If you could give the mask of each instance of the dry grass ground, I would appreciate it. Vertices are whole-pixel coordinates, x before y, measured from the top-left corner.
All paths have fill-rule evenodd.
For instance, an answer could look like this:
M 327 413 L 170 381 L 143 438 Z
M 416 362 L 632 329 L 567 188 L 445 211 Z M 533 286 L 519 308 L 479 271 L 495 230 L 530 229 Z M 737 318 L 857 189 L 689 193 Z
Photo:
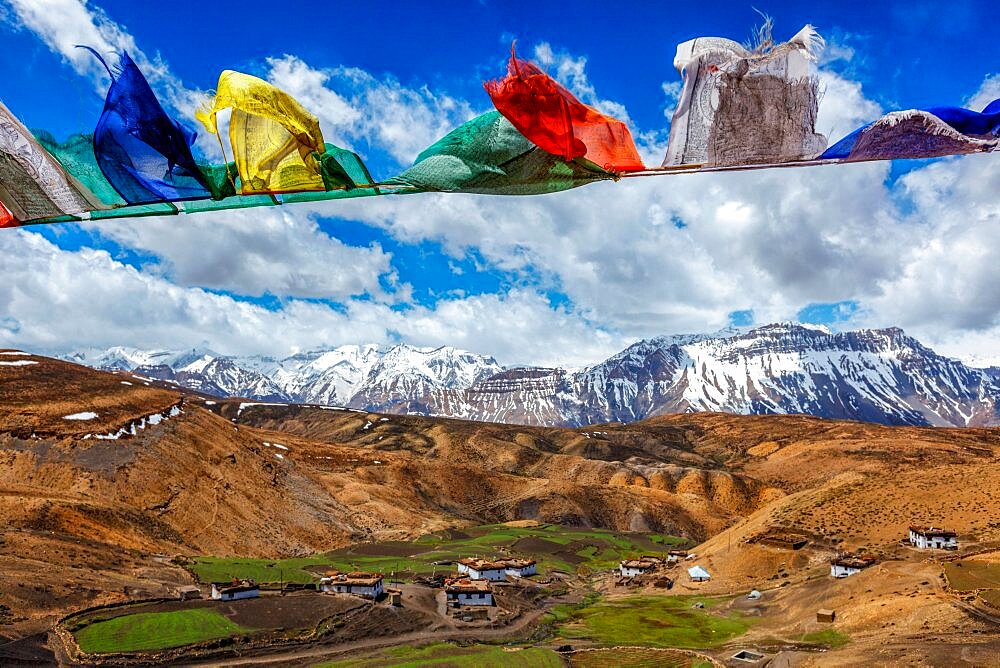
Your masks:
M 85 367 L 36 355 L 16 355 L 10 350 L 0 350 L 0 424 L 0 432 L 28 439 L 33 434 L 39 437 L 69 437 L 113 432 L 145 416 L 168 409 L 181 399 L 181 393 L 144 385 L 144 381 L 125 375 L 119 377 L 94 372 Z M 89 420 L 66 420 L 65 416 L 86 412 L 97 413 L 96 417 Z M 7 365 L 19 361 L 28 363 L 20 366 Z

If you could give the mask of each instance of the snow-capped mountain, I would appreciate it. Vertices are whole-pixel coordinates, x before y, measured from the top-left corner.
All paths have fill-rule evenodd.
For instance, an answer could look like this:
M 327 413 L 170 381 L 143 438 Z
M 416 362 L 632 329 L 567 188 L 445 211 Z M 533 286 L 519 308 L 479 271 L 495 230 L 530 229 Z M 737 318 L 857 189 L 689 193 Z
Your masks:
M 65 356 L 64 359 L 91 367 L 109 370 L 123 370 L 128 371 L 140 366 L 150 367 L 164 365 L 177 370 L 191 366 L 196 367 L 200 361 L 205 364 L 221 355 L 207 348 L 195 348 L 177 351 L 155 350 L 150 351 L 120 346 L 116 346 L 105 350 L 91 350 L 78 352 Z
M 433 415 L 525 424 L 575 426 L 614 421 L 627 422 L 675 412 L 718 411 L 746 414 L 798 413 L 892 424 L 951 426 L 1000 425 L 1000 378 L 995 369 L 978 369 L 938 355 L 897 328 L 833 333 L 821 327 L 785 323 L 743 331 L 730 329 L 711 334 L 661 337 L 638 342 L 599 364 L 576 371 L 554 368 L 503 368 L 495 359 L 448 347 L 432 349 L 407 346 L 351 346 L 302 353 L 280 360 L 262 357 L 228 358 L 203 349 L 147 352 L 121 348 L 67 358 L 102 368 L 126 369 L 220 396 L 244 396 L 262 400 L 338 405 L 383 412 Z

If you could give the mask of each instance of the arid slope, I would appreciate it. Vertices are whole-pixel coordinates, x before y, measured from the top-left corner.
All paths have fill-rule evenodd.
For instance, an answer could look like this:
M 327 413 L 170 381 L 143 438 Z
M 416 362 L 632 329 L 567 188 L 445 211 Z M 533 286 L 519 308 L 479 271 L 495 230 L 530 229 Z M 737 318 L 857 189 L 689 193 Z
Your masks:
M 574 429 L 531 427 L 211 399 L 126 374 L 106 373 L 38 356 L 7 354 L 0 368 L 0 599 L 14 613 L 14 634 L 44 629 L 55 615 L 99 602 L 162 594 L 189 577 L 169 562 L 174 554 L 277 556 L 311 553 L 370 538 L 407 538 L 449 526 L 528 519 L 622 530 L 669 532 L 704 542 L 697 551 L 717 578 L 700 589 L 723 592 L 788 582 L 803 595 L 782 594 L 781 604 L 798 614 L 829 594 L 809 588 L 834 550 L 862 548 L 891 557 L 908 522 L 944 524 L 959 531 L 963 541 L 1000 541 L 1000 506 L 993 490 L 1000 489 L 1000 430 L 894 428 L 797 416 L 673 415 L 627 425 L 613 424 Z M 774 529 L 802 532 L 812 540 L 808 550 L 793 553 L 746 542 Z M 848 631 L 861 633 L 871 616 L 844 621 Z M 939 601 L 941 618 L 952 619 L 956 611 Z

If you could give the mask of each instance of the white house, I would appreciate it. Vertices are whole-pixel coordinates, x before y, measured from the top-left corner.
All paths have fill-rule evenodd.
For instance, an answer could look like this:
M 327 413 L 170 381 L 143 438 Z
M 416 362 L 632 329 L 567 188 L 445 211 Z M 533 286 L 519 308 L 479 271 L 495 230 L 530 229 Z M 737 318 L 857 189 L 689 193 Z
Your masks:
M 619 571 L 621 577 L 634 577 L 648 573 L 656 570 L 664 563 L 663 560 L 657 557 L 644 556 L 638 559 L 626 560 L 620 561 Z
M 697 565 L 688 569 L 688 574 L 690 579 L 695 582 L 703 582 L 711 579 L 710 573 L 704 568 L 699 565 Z
M 875 564 L 875 559 L 868 557 L 860 557 L 852 555 L 845 555 L 831 559 L 831 567 L 830 576 L 837 578 L 844 578 L 858 573 L 862 570 Z
M 831 568 L 830 575 L 835 578 L 844 578 L 860 572 L 862 568 L 858 566 L 853 566 L 841 563 L 831 562 Z
M 319 585 L 320 590 L 324 592 L 341 593 L 349 594 L 365 598 L 376 599 L 380 598 L 385 592 L 383 578 L 380 574 L 361 572 L 352 572 L 345 574 L 335 574 L 321 579 Z
M 494 601 L 489 582 L 482 580 L 459 579 L 447 581 L 445 587 L 446 604 L 451 607 L 470 606 L 494 606 Z
M 506 580 L 507 560 L 490 561 L 481 559 L 466 558 L 456 562 L 456 566 L 459 573 L 467 575 L 472 580 L 485 580 L 494 582 Z
M 920 526 L 909 526 L 909 541 L 911 545 L 921 549 L 947 549 L 958 550 L 957 534 L 953 531 L 934 527 Z
M 505 574 L 509 576 L 522 577 L 529 577 L 537 574 L 537 565 L 535 560 L 523 559 L 509 559 L 504 561 L 506 561 Z
M 211 598 L 214 600 L 229 601 L 259 597 L 260 593 L 259 586 L 252 580 L 244 580 L 239 582 L 235 581 L 228 583 L 212 583 L 211 588 Z

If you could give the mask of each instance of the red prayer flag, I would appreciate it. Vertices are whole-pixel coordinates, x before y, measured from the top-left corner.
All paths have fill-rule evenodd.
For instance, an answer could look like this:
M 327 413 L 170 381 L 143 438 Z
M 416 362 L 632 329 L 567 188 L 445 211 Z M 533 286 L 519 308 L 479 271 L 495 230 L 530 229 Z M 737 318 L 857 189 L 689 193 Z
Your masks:
M 622 121 L 606 115 L 581 102 L 569 91 L 531 62 L 517 58 L 512 47 L 507 76 L 498 81 L 488 81 L 484 85 L 497 110 L 528 139 L 544 150 L 568 161 L 583 157 L 610 172 L 639 171 L 645 169 L 627 126 Z
M 19 223 L 15 220 L 13 216 L 5 207 L 1 202 L 0 205 L 0 228 L 15 227 L 19 226 Z

